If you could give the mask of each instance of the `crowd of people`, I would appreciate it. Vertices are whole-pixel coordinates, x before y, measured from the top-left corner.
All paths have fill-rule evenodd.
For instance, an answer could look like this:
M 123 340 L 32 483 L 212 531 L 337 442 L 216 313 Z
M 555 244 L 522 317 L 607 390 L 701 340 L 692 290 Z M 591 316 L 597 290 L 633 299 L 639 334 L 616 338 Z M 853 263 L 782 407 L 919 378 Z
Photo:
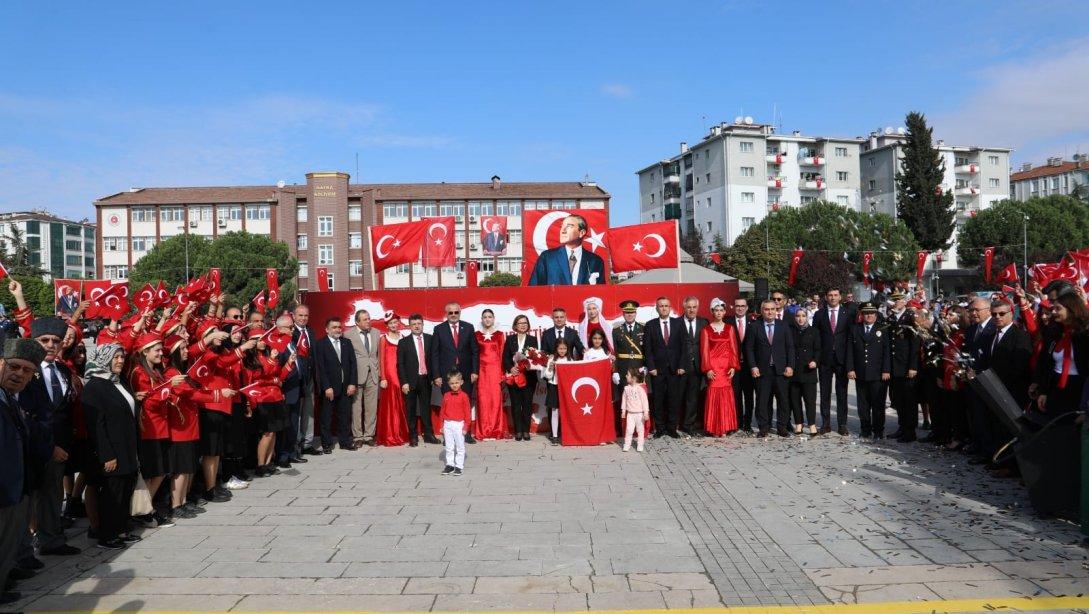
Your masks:
M 10 281 L 18 333 L 5 343 L 0 380 L 0 577 L 7 581 L 0 602 L 16 600 L 15 584 L 43 566 L 37 556 L 68 556 L 81 552 L 65 538 L 74 518 L 86 517 L 98 548 L 119 549 L 139 539 L 138 525 L 166 527 L 230 499 L 233 491 L 318 455 L 373 446 L 440 444 L 432 417 L 438 415 L 447 455 L 443 475 L 462 475 L 466 445 L 485 439 L 531 440 L 539 429 L 559 446 L 563 429 L 555 366 L 563 361 L 610 360 L 613 368 L 614 427 L 621 449 L 643 451 L 645 437 L 799 436 L 848 435 L 848 383 L 855 381 L 860 437 L 915 442 L 921 414 L 925 442 L 967 454 L 1001 474 L 1012 475 L 1017 468 L 989 462 L 1009 433 L 966 384 L 977 372 L 993 368 L 1025 411 L 1054 414 L 1080 407 L 1089 366 L 1089 311 L 1081 288 L 1063 284 L 998 300 L 974 296 L 951 303 L 894 293 L 860 305 L 836 287 L 800 306 L 778 291 L 756 305 L 741 297 L 702 305 L 689 296 L 676 308 L 667 297 L 657 298 L 654 318 L 639 323 L 637 301 L 622 301 L 618 323 L 603 319 L 600 299 L 587 299 L 580 322 L 572 326 L 563 308 L 553 309 L 551 327 L 535 331 L 524 314 L 502 329 L 489 309 L 477 324 L 462 321 L 459 303 L 445 305 L 445 320 L 426 333 L 422 315 L 381 314 L 381 328 L 361 309 L 349 323 L 330 317 L 317 335 L 305 304 L 276 315 L 228 307 L 222 294 L 108 322 L 93 341 L 83 339 L 82 303 L 68 319 L 30 314 L 17 281 Z M 534 426 L 534 398 L 541 383 L 546 416 Z M 897 432 L 885 433 L 886 395 L 897 415 Z

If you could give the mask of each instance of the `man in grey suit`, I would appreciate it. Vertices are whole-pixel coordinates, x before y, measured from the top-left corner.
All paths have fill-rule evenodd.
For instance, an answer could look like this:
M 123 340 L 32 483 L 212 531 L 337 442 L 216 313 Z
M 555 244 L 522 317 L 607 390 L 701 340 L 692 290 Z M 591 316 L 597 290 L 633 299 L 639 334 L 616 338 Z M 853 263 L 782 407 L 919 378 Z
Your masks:
M 374 445 L 379 387 L 379 332 L 372 328 L 369 312 L 365 310 L 360 310 L 355 313 L 355 326 L 349 328 L 344 335 L 352 345 L 356 357 L 357 375 L 357 388 L 352 400 L 351 422 L 353 439 L 356 444 Z

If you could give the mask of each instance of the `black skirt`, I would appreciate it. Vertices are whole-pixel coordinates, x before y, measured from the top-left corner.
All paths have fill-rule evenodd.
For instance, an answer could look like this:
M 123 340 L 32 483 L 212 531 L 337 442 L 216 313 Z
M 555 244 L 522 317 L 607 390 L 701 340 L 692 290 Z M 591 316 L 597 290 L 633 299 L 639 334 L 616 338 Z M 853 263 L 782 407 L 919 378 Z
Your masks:
M 559 403 L 558 386 L 548 382 L 547 387 L 546 400 L 545 404 L 547 408 L 555 409 L 559 407 Z
M 184 441 L 182 442 L 173 442 L 170 449 L 171 461 L 171 466 L 174 474 L 192 474 L 198 472 L 199 464 L 199 441 Z
M 172 473 L 171 458 L 171 441 L 167 439 L 140 439 L 138 443 L 138 453 L 140 465 L 140 472 L 145 480 L 167 475 Z
M 234 458 L 243 458 L 248 450 L 248 437 L 253 429 L 254 419 L 246 417 L 246 406 L 241 403 L 234 403 L 232 407 L 232 411 L 227 429 L 225 452 L 227 456 Z
M 290 422 L 286 405 L 282 402 L 274 403 L 260 403 L 256 405 L 253 412 L 256 429 L 258 433 L 279 432 L 285 430 Z
M 229 416 L 222 412 L 201 408 L 200 413 L 200 451 L 203 456 L 222 456 L 226 449 L 228 425 Z

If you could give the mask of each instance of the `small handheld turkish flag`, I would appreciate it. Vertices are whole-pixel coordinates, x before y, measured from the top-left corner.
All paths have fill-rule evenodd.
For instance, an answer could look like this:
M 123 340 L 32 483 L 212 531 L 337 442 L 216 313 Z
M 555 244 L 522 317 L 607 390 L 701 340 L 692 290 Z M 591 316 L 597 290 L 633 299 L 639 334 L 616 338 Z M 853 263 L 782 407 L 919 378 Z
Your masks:
M 560 420 L 563 425 L 561 436 L 563 445 L 597 445 L 616 441 L 612 404 L 611 363 L 607 358 L 589 361 L 556 362 L 557 384 L 560 395 Z
M 171 294 L 161 279 L 155 291 L 155 308 L 165 307 L 171 304 L 172 300 Z
M 924 270 L 926 262 L 928 255 L 929 255 L 927 251 L 919 250 L 916 255 L 917 261 L 916 265 L 917 273 L 917 279 L 922 279 Z
M 208 276 L 208 282 L 212 295 L 216 295 L 220 294 L 221 288 L 221 272 L 219 268 L 210 268 Z
M 320 292 L 329 292 L 329 286 L 328 269 L 323 267 L 317 268 L 318 290 Z
M 251 404 L 262 403 L 270 400 L 275 393 L 268 384 L 261 382 L 256 382 L 240 388 L 239 392 L 246 397 Z
M 137 292 L 133 298 L 133 304 L 141 311 L 149 311 L 155 308 L 157 304 L 157 297 L 155 288 L 148 282 L 141 290 Z
M 306 334 L 300 333 L 299 335 L 297 347 L 297 355 L 302 358 L 308 357 L 310 353 L 310 345 L 308 337 Z
M 613 271 L 620 272 L 669 268 L 677 268 L 679 260 L 678 232 L 676 220 L 665 221 L 610 229 L 606 231 L 606 244 L 609 250 Z
M 716 265 L 721 265 L 722 261 L 722 257 L 721 254 L 716 252 L 710 254 L 710 260 Z
M 130 308 L 127 298 L 128 290 L 127 284 L 121 283 L 112 285 L 107 289 L 99 293 L 96 297 L 91 299 L 91 304 L 88 310 L 87 318 L 101 317 L 113 320 L 120 320 Z
M 1015 283 L 1019 281 L 1016 263 L 1012 262 L 1001 270 L 1000 270 L 995 280 L 1000 283 Z
M 984 250 L 984 263 L 983 274 L 985 283 L 990 283 L 992 279 L 992 269 L 995 252 L 995 247 L 986 247 Z
M 266 289 L 260 289 L 251 302 L 255 307 L 258 313 L 265 314 L 267 303 L 266 293 Z
M 203 385 L 207 385 L 212 376 L 211 368 L 208 362 L 205 358 L 206 355 L 200 355 L 187 370 L 187 376 Z
M 426 218 L 427 230 L 423 253 L 423 266 L 430 268 L 448 267 L 455 265 L 455 218 L 450 216 L 435 218 Z
M 375 273 L 397 265 L 413 263 L 418 261 L 427 236 L 430 220 L 418 221 L 369 227 L 370 247 Z
M 2 261 L 0 261 L 0 280 L 7 278 L 9 274 L 7 270 Z
M 793 286 L 796 281 L 797 270 L 803 256 L 804 251 L 801 247 L 793 251 L 791 259 L 788 280 L 788 285 Z
M 272 310 L 278 306 L 279 297 L 280 293 L 278 279 L 278 271 L 274 268 L 268 268 L 266 271 L 266 277 L 268 294 L 267 297 L 267 309 Z

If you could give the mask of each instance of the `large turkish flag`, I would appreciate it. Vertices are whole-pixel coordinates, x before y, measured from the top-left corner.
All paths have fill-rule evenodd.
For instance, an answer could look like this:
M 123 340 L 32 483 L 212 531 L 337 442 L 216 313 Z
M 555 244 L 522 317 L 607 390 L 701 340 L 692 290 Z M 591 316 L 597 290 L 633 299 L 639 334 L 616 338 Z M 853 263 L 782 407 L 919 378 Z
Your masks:
M 370 246 L 375 273 L 397 265 L 415 263 L 420 259 L 422 249 L 430 221 L 426 220 L 388 225 L 374 226 L 369 228 Z
M 604 358 L 590 361 L 560 362 L 556 364 L 558 390 L 560 399 L 560 428 L 562 444 L 581 446 L 616 442 L 612 401 L 612 387 L 611 383 L 612 367 L 610 359 Z
M 455 248 L 456 244 L 455 229 L 455 219 L 452 215 L 443 217 L 422 219 L 427 225 L 427 230 L 423 252 L 423 266 L 430 268 L 451 267 L 455 265 Z
M 124 283 L 112 284 L 107 290 L 97 292 L 93 291 L 90 297 L 91 303 L 86 317 L 90 318 L 101 317 L 113 320 L 119 320 L 129 311 L 130 307 L 128 300 L 128 286 Z
M 609 249 L 613 271 L 618 272 L 672 268 L 677 268 L 679 261 L 678 229 L 676 220 L 665 221 L 629 226 L 606 230 L 606 244 Z
M 609 274 L 607 252 L 605 245 L 605 232 L 608 228 L 608 214 L 604 209 L 578 209 L 576 210 L 532 210 L 524 211 L 522 220 L 523 238 L 523 285 L 525 285 L 533 271 L 539 254 L 543 251 L 560 246 L 560 229 L 562 220 L 571 215 L 580 215 L 587 221 L 587 230 L 583 242 L 583 248 L 602 257 L 606 264 L 605 276 Z

